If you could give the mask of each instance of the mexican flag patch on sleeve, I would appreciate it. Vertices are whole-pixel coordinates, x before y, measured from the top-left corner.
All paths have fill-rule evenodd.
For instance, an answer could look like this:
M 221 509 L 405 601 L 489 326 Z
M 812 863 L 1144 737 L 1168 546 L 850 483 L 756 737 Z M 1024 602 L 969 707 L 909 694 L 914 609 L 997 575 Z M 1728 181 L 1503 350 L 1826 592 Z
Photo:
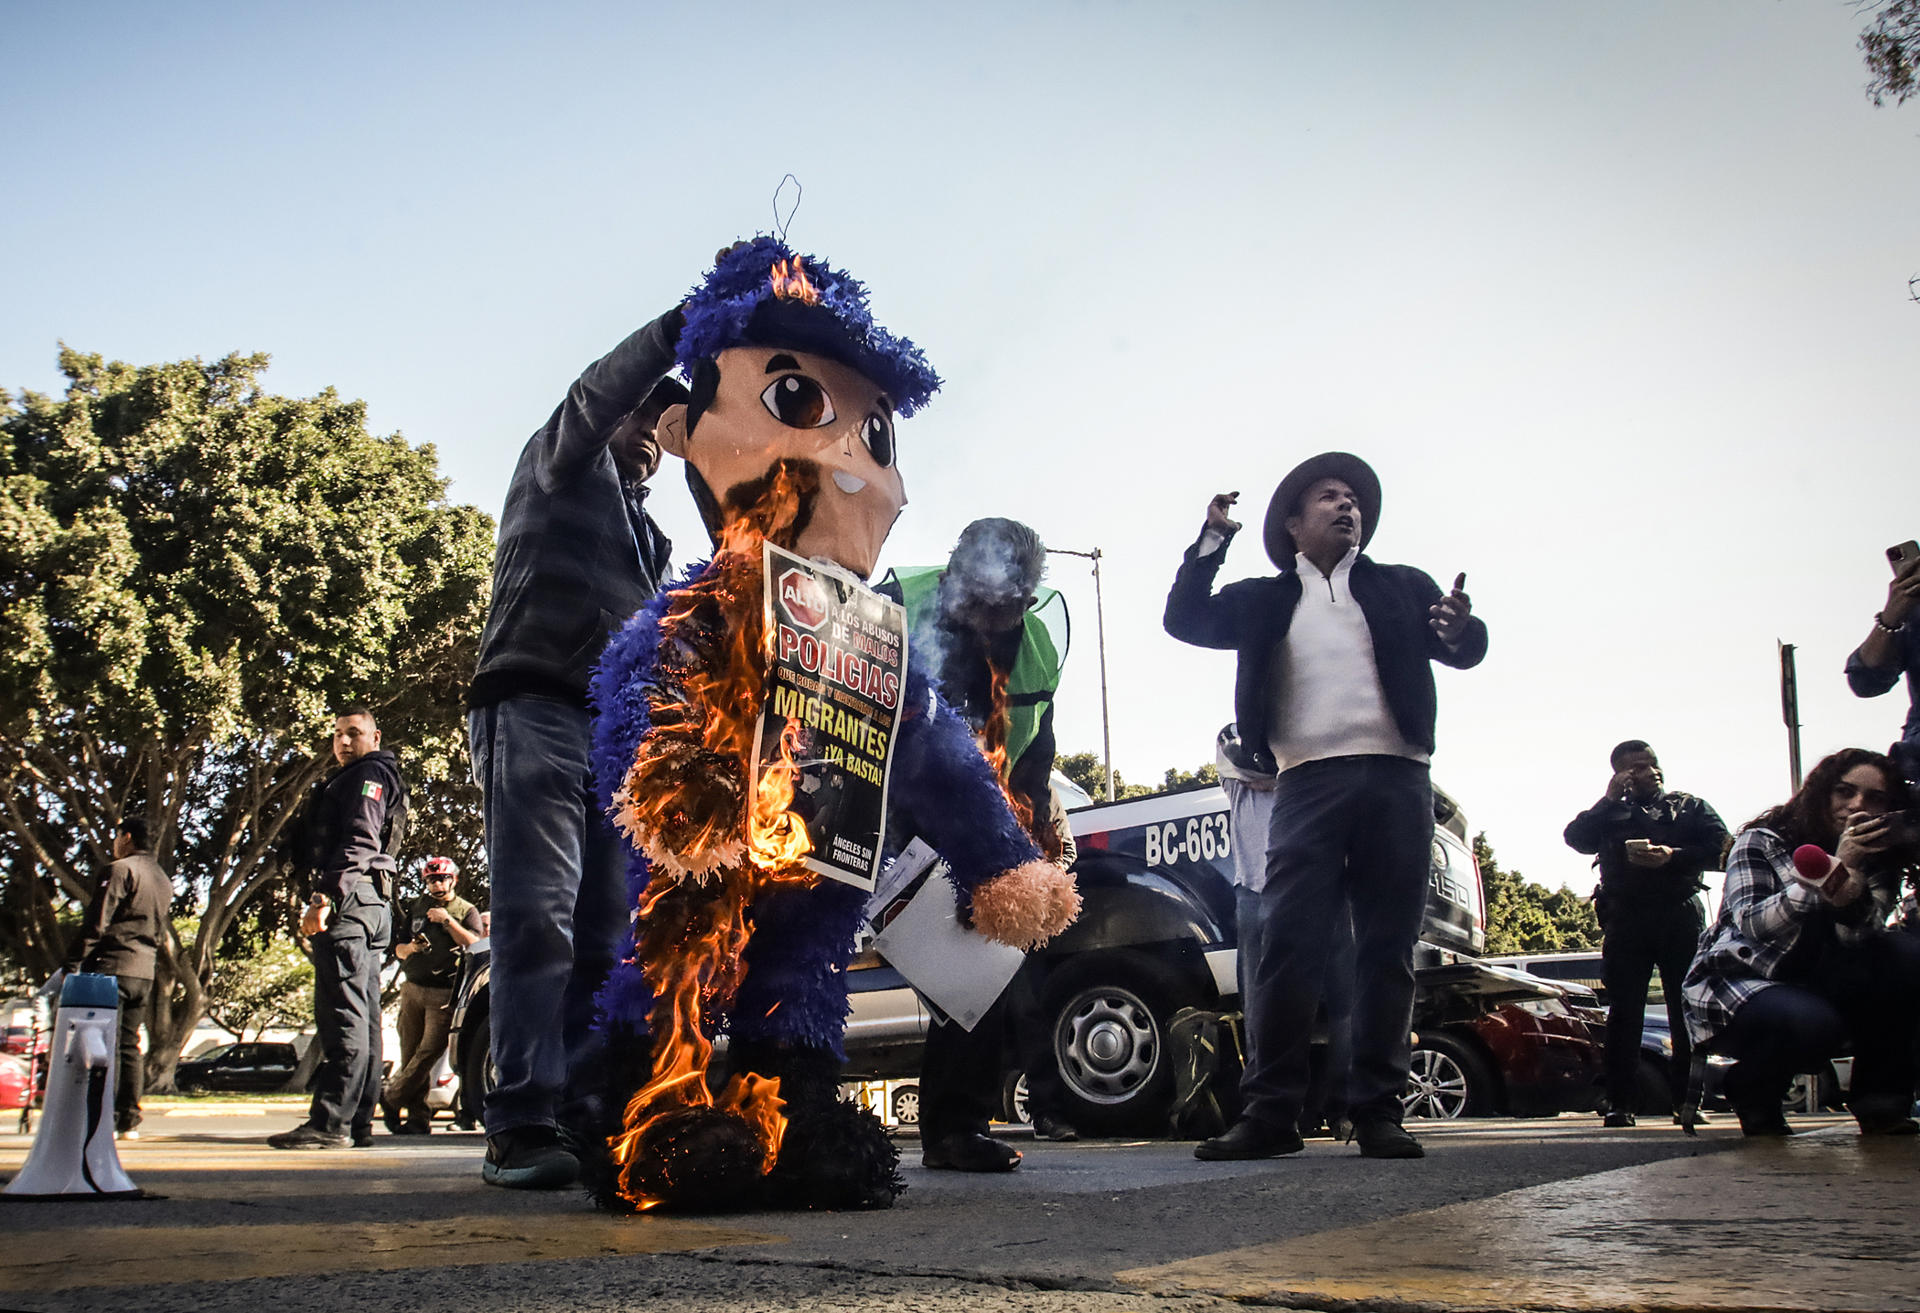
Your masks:
M 367 781 L 363 782 L 362 795 L 377 801 L 383 797 L 383 785 L 377 782 Z

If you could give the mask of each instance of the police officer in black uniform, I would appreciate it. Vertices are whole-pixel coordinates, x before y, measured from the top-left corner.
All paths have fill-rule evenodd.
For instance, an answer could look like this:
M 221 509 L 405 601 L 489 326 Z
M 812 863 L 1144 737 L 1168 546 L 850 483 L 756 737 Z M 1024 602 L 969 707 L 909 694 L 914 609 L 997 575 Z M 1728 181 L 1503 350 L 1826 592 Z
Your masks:
M 336 714 L 332 746 L 338 768 L 314 788 L 295 836 L 296 853 L 307 867 L 309 898 L 299 929 L 311 941 L 315 975 L 315 1022 L 323 1055 L 307 1122 L 268 1139 L 278 1149 L 318 1149 L 368 1146 L 383 1073 L 379 970 L 392 936 L 391 889 L 405 821 L 405 793 L 395 754 L 380 747 L 381 735 L 371 710 L 356 704 Z

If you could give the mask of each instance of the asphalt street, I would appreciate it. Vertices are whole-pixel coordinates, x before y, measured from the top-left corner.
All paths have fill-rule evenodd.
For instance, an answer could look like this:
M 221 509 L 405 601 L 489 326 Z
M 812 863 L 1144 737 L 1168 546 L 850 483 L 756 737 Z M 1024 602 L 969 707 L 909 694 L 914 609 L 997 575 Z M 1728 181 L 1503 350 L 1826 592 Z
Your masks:
M 901 1142 L 909 1189 L 894 1208 L 880 1213 L 608 1218 L 572 1192 L 533 1195 L 483 1186 L 477 1133 L 377 1139 L 373 1149 L 282 1154 L 261 1142 L 297 1115 L 202 1107 L 150 1115 L 142 1140 L 121 1146 L 125 1168 L 155 1198 L 136 1202 L 11 1203 L 0 1212 L 0 1306 L 25 1310 L 459 1310 L 660 1310 L 664 1313 L 806 1309 L 1208 1310 L 1251 1303 L 1303 1308 L 1920 1308 L 1920 1255 L 1909 1220 L 1920 1197 L 1920 1143 L 1862 1142 L 1833 1117 L 1799 1119 L 1803 1134 L 1788 1142 L 1744 1142 L 1726 1117 L 1692 1140 L 1666 1124 L 1604 1132 L 1592 1116 L 1419 1124 L 1430 1155 L 1413 1162 L 1363 1161 L 1352 1147 L 1316 1140 L 1297 1158 L 1242 1164 L 1199 1163 L 1186 1143 L 1125 1141 L 1038 1144 L 1016 1137 L 1027 1158 L 1015 1173 L 985 1177 L 922 1170 L 914 1140 Z M 0 1178 L 25 1160 L 27 1138 L 0 1134 Z

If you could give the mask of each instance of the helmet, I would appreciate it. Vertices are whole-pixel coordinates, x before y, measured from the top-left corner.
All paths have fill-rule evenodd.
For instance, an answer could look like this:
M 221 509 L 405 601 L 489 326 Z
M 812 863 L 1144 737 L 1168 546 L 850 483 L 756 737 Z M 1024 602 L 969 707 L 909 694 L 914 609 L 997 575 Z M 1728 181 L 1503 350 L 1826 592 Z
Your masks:
M 458 865 L 450 858 L 439 856 L 427 858 L 423 868 L 423 878 L 427 880 L 438 878 L 457 878 L 459 874 Z
M 1218 734 L 1216 740 L 1215 768 L 1222 779 L 1232 779 L 1251 784 L 1271 787 L 1275 778 L 1275 773 L 1262 767 L 1245 748 L 1239 737 L 1236 723 L 1228 723 Z

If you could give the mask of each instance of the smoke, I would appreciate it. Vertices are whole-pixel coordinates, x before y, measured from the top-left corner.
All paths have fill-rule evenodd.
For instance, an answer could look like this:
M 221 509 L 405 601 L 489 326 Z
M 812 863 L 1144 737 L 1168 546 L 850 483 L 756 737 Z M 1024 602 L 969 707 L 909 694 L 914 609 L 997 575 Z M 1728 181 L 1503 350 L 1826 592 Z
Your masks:
M 965 527 L 950 557 L 937 608 L 921 617 L 910 638 L 926 670 L 936 674 L 945 669 L 952 637 L 950 630 L 938 622 L 943 618 L 955 628 L 986 633 L 1016 625 L 1045 573 L 1047 550 L 1034 529 L 1016 521 L 997 517 L 977 520 Z

